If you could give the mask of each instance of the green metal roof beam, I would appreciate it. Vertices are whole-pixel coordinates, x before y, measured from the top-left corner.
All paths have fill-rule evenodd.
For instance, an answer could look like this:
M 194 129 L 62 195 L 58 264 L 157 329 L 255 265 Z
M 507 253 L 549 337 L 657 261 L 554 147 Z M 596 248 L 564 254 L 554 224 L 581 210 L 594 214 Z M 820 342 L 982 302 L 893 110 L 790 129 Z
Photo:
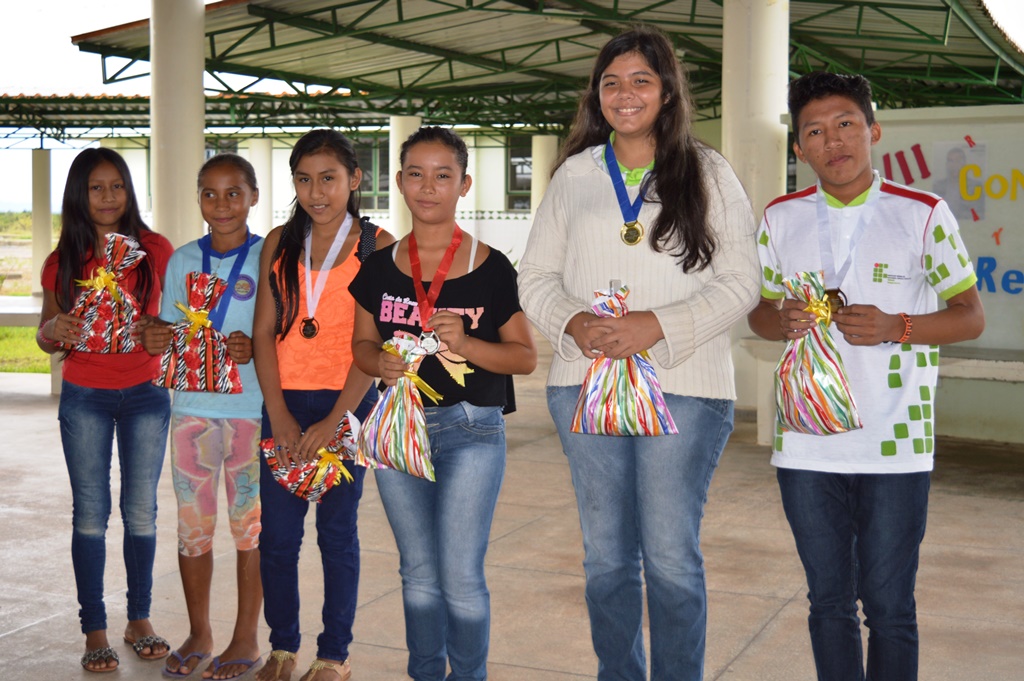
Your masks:
M 959 0 L 940 0 L 953 11 L 964 26 L 974 34 L 995 56 L 1004 61 L 1020 74 L 1024 75 L 1024 63 L 1006 51 L 992 40 L 990 36 L 982 30 L 968 13 Z
M 343 35 L 376 44 L 382 44 L 413 52 L 438 56 L 468 64 L 496 72 L 501 72 L 505 70 L 500 62 L 446 49 L 372 32 L 355 32 L 337 31 L 329 24 L 317 20 L 307 19 L 279 11 L 253 5 L 249 5 L 249 12 L 254 15 L 295 26 L 312 30 L 310 27 L 316 27 L 326 32 L 330 31 L 334 35 Z M 535 78 L 560 82 L 568 82 L 561 74 L 531 69 L 520 71 Z

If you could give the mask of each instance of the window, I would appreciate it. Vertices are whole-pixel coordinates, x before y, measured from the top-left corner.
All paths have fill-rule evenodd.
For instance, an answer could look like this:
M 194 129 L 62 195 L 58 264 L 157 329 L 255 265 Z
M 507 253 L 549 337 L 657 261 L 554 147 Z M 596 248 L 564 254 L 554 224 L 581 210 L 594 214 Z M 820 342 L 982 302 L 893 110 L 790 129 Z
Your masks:
M 507 211 L 529 211 L 531 207 L 530 195 L 532 180 L 532 138 L 526 134 L 507 137 L 507 152 L 508 156 L 507 175 Z
M 361 201 L 360 210 L 387 210 L 389 206 L 389 150 L 387 137 L 373 137 L 353 140 L 359 166 L 362 171 L 362 180 L 360 186 Z

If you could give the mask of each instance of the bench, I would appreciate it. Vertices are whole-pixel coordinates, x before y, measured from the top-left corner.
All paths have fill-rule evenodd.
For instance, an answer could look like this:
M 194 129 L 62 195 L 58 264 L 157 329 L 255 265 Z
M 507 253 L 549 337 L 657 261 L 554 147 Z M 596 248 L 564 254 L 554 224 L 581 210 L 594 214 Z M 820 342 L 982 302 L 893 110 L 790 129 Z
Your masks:
M 1024 350 L 1018 350 L 963 347 L 954 344 L 941 347 L 938 376 L 948 378 L 999 381 L 1016 383 L 1024 382 Z M 785 341 L 770 341 L 755 337 L 740 338 L 740 346 L 747 350 L 756 360 L 757 422 L 757 443 L 770 446 L 774 434 L 776 406 L 774 392 L 774 381 L 775 369 L 785 346 Z

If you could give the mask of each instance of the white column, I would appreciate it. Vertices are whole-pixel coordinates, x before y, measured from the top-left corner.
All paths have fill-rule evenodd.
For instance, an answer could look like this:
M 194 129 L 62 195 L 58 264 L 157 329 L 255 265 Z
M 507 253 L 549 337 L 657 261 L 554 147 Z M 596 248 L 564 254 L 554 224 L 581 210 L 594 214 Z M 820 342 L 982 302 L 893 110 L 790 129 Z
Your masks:
M 204 123 L 205 105 L 203 85 L 204 61 L 204 0 L 151 0 L 152 18 L 150 24 L 151 37 L 152 96 L 151 100 L 153 228 L 168 237 L 176 247 L 203 235 L 203 223 L 196 199 L 195 177 L 204 160 Z
M 401 169 L 400 154 L 402 143 L 421 126 L 422 118 L 417 116 L 391 116 L 389 120 L 389 167 L 391 174 L 389 196 L 389 210 L 392 233 L 397 239 L 411 232 L 412 226 L 411 215 L 395 182 L 394 178 Z
M 531 140 L 532 171 L 531 180 L 531 215 L 535 214 L 548 186 L 553 166 L 558 154 L 558 137 L 554 135 L 534 135 Z
M 748 191 L 755 212 L 758 216 L 767 203 L 785 192 L 787 130 L 779 118 L 787 112 L 789 0 L 724 0 L 722 101 L 723 153 L 730 162 Z
M 273 206 L 272 139 L 268 137 L 254 138 L 249 141 L 249 160 L 253 165 L 259 187 L 259 203 L 250 211 L 249 226 L 252 232 L 265 237 L 273 227 Z
M 51 172 L 51 155 L 49 149 L 32 149 L 32 265 L 31 274 L 32 278 L 31 291 L 33 295 L 42 295 L 43 291 L 39 274 L 46 258 L 52 250 Z
M 725 0 L 723 7 L 722 115 L 722 153 L 733 167 L 748 193 L 758 221 L 765 205 L 785 191 L 787 144 L 787 129 L 779 120 L 787 112 L 789 0 Z M 751 409 L 758 405 L 756 362 L 737 342 L 740 337 L 751 333 L 743 323 L 733 326 L 733 355 L 736 368 L 737 409 Z

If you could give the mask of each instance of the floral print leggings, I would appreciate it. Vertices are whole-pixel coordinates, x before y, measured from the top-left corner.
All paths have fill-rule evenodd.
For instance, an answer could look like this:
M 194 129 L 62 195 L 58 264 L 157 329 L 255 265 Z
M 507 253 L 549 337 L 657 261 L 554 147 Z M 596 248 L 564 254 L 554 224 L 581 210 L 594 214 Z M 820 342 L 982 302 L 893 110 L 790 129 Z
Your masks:
M 230 529 L 238 551 L 257 549 L 261 525 L 259 449 L 261 419 L 227 418 L 212 418 L 189 416 L 171 416 L 171 458 L 173 482 L 178 505 L 178 550 L 181 555 L 195 557 L 211 551 L 217 518 L 216 496 L 221 468 L 225 470 L 225 482 Z

